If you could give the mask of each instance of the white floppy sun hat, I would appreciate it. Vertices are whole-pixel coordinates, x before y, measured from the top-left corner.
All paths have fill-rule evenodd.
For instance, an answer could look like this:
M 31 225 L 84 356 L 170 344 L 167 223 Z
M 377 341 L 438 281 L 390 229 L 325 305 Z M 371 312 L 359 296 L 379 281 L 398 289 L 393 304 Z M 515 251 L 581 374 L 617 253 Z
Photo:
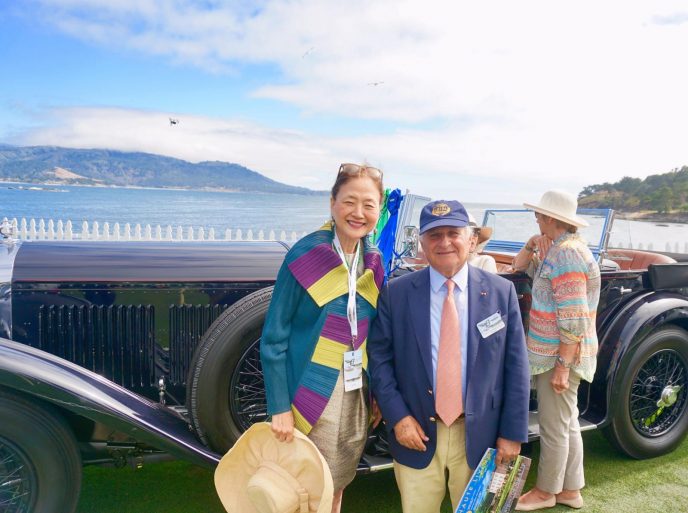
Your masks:
M 333 480 L 328 466 L 315 444 L 295 428 L 293 441 L 288 443 L 277 440 L 271 431 L 270 424 L 262 422 L 253 425 L 243 434 L 221 460 L 215 470 L 214 481 L 219 498 L 228 513 L 329 513 L 332 507 L 333 495 Z
M 468 215 L 469 219 L 469 225 L 473 228 L 476 233 L 478 237 L 478 245 L 485 243 L 491 238 L 493 231 L 492 227 L 478 225 L 473 215 L 469 213 Z
M 576 197 L 567 192 L 559 190 L 551 190 L 544 193 L 541 198 L 539 204 L 524 203 L 523 205 L 527 208 L 577 227 L 583 227 L 588 226 L 588 222 L 576 214 L 577 208 L 577 201 Z

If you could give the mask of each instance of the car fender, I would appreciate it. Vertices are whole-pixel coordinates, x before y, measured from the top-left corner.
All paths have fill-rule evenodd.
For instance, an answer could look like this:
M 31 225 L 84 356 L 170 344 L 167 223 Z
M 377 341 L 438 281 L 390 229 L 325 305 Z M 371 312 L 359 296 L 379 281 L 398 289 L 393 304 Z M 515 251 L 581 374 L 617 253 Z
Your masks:
M 214 467 L 221 457 L 207 449 L 190 430 L 187 422 L 179 415 L 164 406 L 137 395 L 97 374 L 41 350 L 0 337 L 0 386 L 44 401 L 110 427 L 179 458 L 208 467 Z
M 648 334 L 664 325 L 673 324 L 688 329 L 688 300 L 682 295 L 666 291 L 652 291 L 635 297 L 618 312 L 615 320 L 604 333 L 600 334 L 600 351 L 598 355 L 596 377 L 592 385 L 594 399 L 591 414 L 596 422 L 605 425 L 611 420 L 608 405 L 613 405 L 618 400 L 619 390 L 614 387 L 617 378 L 626 372 L 629 360 L 628 356 L 638 348 Z

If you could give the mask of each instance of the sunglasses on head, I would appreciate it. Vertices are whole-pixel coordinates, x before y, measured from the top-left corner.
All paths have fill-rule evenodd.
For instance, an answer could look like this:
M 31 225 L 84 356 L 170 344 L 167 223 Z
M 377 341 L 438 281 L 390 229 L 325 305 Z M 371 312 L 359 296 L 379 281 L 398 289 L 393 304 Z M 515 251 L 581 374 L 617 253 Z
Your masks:
M 339 169 L 338 174 L 344 174 L 348 176 L 360 176 L 364 174 L 374 179 L 382 179 L 383 174 L 381 170 L 377 168 L 370 166 L 361 166 L 356 164 L 350 163 L 342 163 Z

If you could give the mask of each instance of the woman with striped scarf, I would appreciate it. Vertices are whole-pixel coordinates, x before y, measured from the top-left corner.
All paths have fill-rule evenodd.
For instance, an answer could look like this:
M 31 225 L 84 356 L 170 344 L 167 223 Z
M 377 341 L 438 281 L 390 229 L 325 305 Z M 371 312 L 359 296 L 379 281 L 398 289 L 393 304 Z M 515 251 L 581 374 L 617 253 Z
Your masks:
M 330 467 L 334 485 L 333 513 L 340 512 L 342 491 L 354 478 L 358 462 L 364 449 L 369 423 L 369 403 L 366 346 L 368 329 L 376 313 L 377 298 L 384 276 L 380 253 L 367 237 L 376 225 L 383 196 L 382 172 L 374 167 L 342 163 L 331 192 L 331 219 L 318 230 L 299 240 L 288 253 L 278 275 L 261 340 L 261 353 L 268 409 L 274 434 L 280 441 L 291 442 L 294 428 L 304 433 L 315 443 Z

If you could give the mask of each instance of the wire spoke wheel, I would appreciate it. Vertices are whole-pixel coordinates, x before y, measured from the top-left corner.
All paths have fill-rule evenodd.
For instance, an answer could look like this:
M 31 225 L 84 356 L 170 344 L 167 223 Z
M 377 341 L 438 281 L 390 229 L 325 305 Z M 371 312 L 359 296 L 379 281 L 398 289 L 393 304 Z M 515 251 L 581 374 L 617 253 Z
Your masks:
M 216 452 L 224 454 L 250 425 L 267 419 L 266 400 L 260 355 L 260 343 L 264 321 L 272 296 L 273 287 L 267 287 L 247 295 L 225 310 L 207 330 L 195 352 L 187 385 L 187 397 L 192 426 L 202 441 Z
M 688 365 L 677 351 L 666 349 L 657 352 L 648 359 L 637 372 L 632 384 L 630 399 L 629 410 L 633 425 L 640 434 L 650 437 L 662 436 L 671 429 L 684 414 L 688 401 L 688 397 L 686 387 L 688 383 Z
M 73 433 L 63 417 L 51 406 L 0 388 L 0 513 L 72 513 L 76 510 L 81 482 L 81 459 Z
M 228 407 L 235 422 L 243 431 L 247 429 L 253 424 L 267 420 L 267 409 L 266 400 L 260 355 L 260 347 L 259 340 L 254 340 L 241 356 L 238 362 L 230 384 L 229 402 Z
M 604 428 L 605 435 L 619 450 L 634 458 L 641 459 L 655 457 L 672 451 L 683 441 L 688 433 L 688 332 L 677 326 L 667 325 L 650 333 L 621 361 L 612 387 L 611 410 L 611 423 Z
M 4 513 L 28 513 L 33 511 L 37 487 L 35 470 L 31 462 L 22 451 L 8 440 L 0 437 L 0 510 Z

